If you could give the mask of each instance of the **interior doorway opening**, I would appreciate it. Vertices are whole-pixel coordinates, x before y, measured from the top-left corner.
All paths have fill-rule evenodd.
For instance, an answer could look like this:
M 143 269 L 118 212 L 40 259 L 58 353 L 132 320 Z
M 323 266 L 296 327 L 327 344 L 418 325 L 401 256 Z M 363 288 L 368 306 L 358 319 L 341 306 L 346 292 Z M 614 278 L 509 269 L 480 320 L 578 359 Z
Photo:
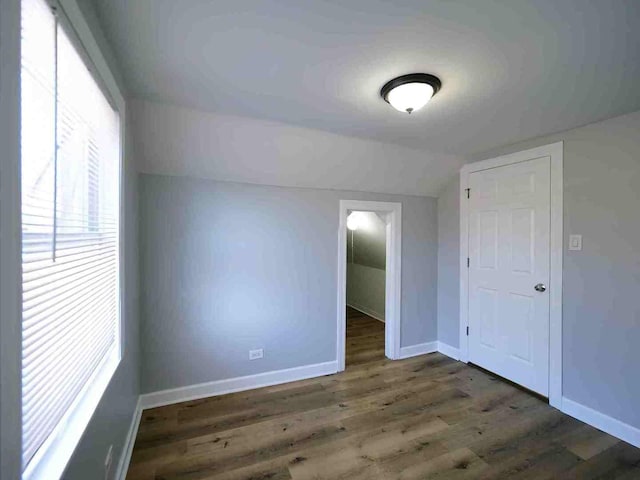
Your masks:
M 372 355 L 394 359 L 399 358 L 400 342 L 401 246 L 401 203 L 342 200 L 340 204 L 340 218 L 338 258 L 338 291 L 337 360 L 339 372 L 345 369 L 346 363 L 348 337 L 352 337 L 355 343 L 350 354 L 350 363 L 364 361 Z M 352 328 L 348 330 L 348 317 Z
M 346 367 L 385 358 L 385 326 L 386 249 L 388 214 L 384 212 L 375 212 L 354 210 L 348 212 L 346 252 L 347 260 L 346 277 Z

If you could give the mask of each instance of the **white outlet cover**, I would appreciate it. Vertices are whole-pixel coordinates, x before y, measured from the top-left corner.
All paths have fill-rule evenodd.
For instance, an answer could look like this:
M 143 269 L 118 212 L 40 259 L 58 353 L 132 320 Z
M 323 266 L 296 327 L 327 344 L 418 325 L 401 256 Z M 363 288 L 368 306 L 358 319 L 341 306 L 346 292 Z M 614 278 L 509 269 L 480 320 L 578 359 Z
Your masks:
M 582 249 L 582 235 L 575 234 L 569 236 L 569 250 L 572 251 L 581 251 Z
M 250 350 L 249 353 L 249 359 L 251 360 L 262 359 L 264 354 L 263 349 L 257 349 L 255 350 Z

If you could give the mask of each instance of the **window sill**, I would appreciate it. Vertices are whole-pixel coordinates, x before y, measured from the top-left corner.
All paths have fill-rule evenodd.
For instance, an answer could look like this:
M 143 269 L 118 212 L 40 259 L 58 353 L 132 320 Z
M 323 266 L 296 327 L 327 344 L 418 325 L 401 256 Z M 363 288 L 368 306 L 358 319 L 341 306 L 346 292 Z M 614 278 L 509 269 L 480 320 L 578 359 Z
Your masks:
M 69 410 L 61 420 L 47 440 L 35 454 L 24 471 L 22 476 L 23 480 L 59 480 L 62 476 L 94 413 L 120 362 L 119 348 L 115 344 L 92 377 Z

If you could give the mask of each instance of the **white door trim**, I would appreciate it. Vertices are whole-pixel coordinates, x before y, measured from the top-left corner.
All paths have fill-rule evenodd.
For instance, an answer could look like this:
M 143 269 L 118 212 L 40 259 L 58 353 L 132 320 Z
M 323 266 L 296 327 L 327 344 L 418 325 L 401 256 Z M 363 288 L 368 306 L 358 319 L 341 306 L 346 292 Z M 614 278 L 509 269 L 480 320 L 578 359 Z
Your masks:
M 468 219 L 469 214 L 466 191 L 471 173 L 513 164 L 541 157 L 551 157 L 550 218 L 550 282 L 549 289 L 550 297 L 549 404 L 561 410 L 562 404 L 562 266 L 563 244 L 563 141 L 543 146 L 466 165 L 460 170 L 460 344 L 460 360 L 467 363 L 469 359 L 467 333 L 469 300 L 468 296 L 469 274 L 466 260 L 469 256 Z
M 398 359 L 400 354 L 401 284 L 401 203 L 352 200 L 340 200 L 338 242 L 337 341 L 337 357 L 338 371 L 343 371 L 345 367 L 346 311 L 346 265 L 347 217 L 350 210 L 381 212 L 390 214 L 387 224 L 385 295 L 385 355 L 391 359 Z

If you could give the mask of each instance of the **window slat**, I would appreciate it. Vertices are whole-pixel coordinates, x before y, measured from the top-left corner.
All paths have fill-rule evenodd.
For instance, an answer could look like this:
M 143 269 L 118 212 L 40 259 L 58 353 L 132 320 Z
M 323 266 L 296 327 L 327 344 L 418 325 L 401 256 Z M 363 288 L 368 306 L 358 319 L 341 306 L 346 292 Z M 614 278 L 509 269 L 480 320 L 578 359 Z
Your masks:
M 33 294 L 33 290 L 37 289 L 63 276 L 71 276 L 80 275 L 84 270 L 102 266 L 107 262 L 111 264 L 113 260 L 113 256 L 111 252 L 101 255 L 94 255 L 81 262 L 69 262 L 58 265 L 58 268 L 52 269 L 44 269 L 39 275 L 28 277 L 23 280 L 23 298 L 29 298 L 28 294 Z
M 92 340 L 110 337 L 115 333 L 111 330 L 112 308 L 111 300 L 104 298 L 99 304 L 100 311 L 96 318 L 95 329 L 103 329 L 103 335 L 93 335 L 91 329 L 80 330 L 75 328 L 76 334 L 60 339 L 61 343 L 48 345 L 40 351 L 33 355 L 29 355 L 23 358 L 26 381 L 35 376 L 47 374 L 60 367 L 63 359 L 73 360 L 74 364 L 67 373 L 72 374 L 73 368 L 82 369 L 76 358 L 79 355 L 93 353 L 77 346 L 72 343 L 79 340 Z M 45 386 L 38 384 L 32 384 L 24 390 L 24 408 L 28 408 L 33 392 Z
M 92 349 L 98 353 L 95 357 L 92 363 L 85 363 L 89 368 L 85 369 L 84 375 L 68 376 L 60 385 L 61 388 L 58 395 L 51 396 L 51 392 L 46 392 L 41 399 L 41 403 L 46 402 L 50 403 L 52 407 L 48 411 L 38 410 L 37 415 L 34 419 L 36 421 L 26 422 L 26 430 L 29 434 L 22 442 L 35 451 L 40 438 L 43 434 L 51 431 L 59 420 L 65 413 L 68 404 L 72 403 L 77 395 L 73 393 L 77 390 L 81 390 L 84 383 L 109 350 L 97 349 L 95 345 L 89 345 Z M 103 339 L 102 343 L 108 345 L 108 339 Z M 77 360 L 84 360 L 84 358 L 80 358 Z
M 60 260 L 62 258 L 67 258 L 72 257 L 77 254 L 92 247 L 97 247 L 93 250 L 97 250 L 101 248 L 107 248 L 112 245 L 112 241 L 105 241 L 101 242 L 85 243 L 81 245 L 70 245 L 62 247 L 56 249 L 56 260 Z M 23 253 L 23 265 L 35 262 L 40 262 L 49 259 L 45 256 L 43 256 L 42 252 L 31 252 L 27 251 Z M 26 255 L 30 255 L 29 257 L 25 258 Z
M 39 299 L 30 306 L 30 310 L 24 311 L 23 331 L 25 334 L 34 335 L 33 325 L 42 324 L 50 319 L 55 318 L 64 312 L 66 308 L 76 303 L 82 304 L 88 302 L 90 297 L 95 289 L 104 290 L 106 286 L 113 283 L 111 278 L 115 273 L 115 268 L 108 268 L 91 273 L 91 276 L 87 276 L 83 279 L 79 279 L 80 283 L 73 285 L 69 288 L 65 284 L 65 290 L 62 289 L 59 296 L 51 295 L 47 298 L 43 299 Z M 25 340 L 23 343 L 25 350 L 31 342 Z
M 74 371 L 79 371 L 84 370 L 83 366 L 79 364 L 77 360 L 84 355 L 90 355 L 99 354 L 90 349 L 81 349 L 73 348 L 69 339 L 67 343 L 54 346 L 48 351 L 47 361 L 43 363 L 37 363 L 37 359 L 28 358 L 24 360 L 27 363 L 25 379 L 29 376 L 33 377 L 50 374 L 56 369 L 67 367 L 68 376 L 73 376 Z M 91 331 L 78 332 L 77 340 L 84 340 L 84 344 L 89 342 L 107 338 L 112 338 L 114 333 L 109 329 L 109 325 L 112 321 L 112 315 L 104 316 L 100 319 L 101 324 L 97 322 L 97 326 L 102 326 L 104 331 L 102 336 L 92 335 Z M 27 421 L 29 416 L 26 414 L 34 404 L 32 400 L 39 390 L 51 393 L 61 386 L 57 385 L 52 389 L 39 384 L 34 384 L 24 391 L 24 420 Z M 112 306 L 104 303 L 103 310 L 107 310 Z
M 40 264 L 35 263 L 30 263 L 23 271 L 23 284 L 27 289 L 29 283 L 43 277 L 50 271 L 56 271 L 58 268 L 72 266 L 80 262 L 87 263 L 85 262 L 97 261 L 106 256 L 112 256 L 116 246 L 109 248 L 103 248 L 95 250 L 87 250 L 81 253 L 75 255 L 71 255 L 62 260 L 58 258 L 56 262 L 50 262 L 50 258 L 40 262 Z

